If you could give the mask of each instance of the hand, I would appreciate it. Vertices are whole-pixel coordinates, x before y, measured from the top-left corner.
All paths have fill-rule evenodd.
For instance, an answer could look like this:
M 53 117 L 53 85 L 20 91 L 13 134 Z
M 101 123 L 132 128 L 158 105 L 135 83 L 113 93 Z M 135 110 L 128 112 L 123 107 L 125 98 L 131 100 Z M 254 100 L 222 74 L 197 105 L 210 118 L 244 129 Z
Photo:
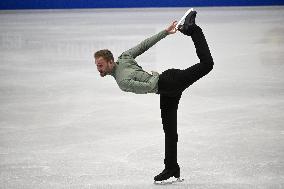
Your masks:
M 177 21 L 175 21 L 165 30 L 169 33 L 167 34 L 172 34 L 176 33 L 177 29 L 176 30 Z

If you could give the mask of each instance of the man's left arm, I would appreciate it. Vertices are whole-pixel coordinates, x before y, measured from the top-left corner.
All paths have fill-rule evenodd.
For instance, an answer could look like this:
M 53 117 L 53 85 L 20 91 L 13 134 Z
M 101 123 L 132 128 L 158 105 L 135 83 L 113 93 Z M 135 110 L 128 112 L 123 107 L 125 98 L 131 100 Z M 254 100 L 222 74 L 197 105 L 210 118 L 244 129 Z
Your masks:
M 155 84 L 155 80 L 157 80 L 159 75 L 157 72 L 152 72 L 154 77 L 152 77 L 149 81 L 145 82 L 135 80 L 131 79 L 125 79 L 119 82 L 119 86 L 121 90 L 128 92 L 132 92 L 138 94 L 145 94 L 151 92 L 149 91 L 153 91 L 156 85 Z

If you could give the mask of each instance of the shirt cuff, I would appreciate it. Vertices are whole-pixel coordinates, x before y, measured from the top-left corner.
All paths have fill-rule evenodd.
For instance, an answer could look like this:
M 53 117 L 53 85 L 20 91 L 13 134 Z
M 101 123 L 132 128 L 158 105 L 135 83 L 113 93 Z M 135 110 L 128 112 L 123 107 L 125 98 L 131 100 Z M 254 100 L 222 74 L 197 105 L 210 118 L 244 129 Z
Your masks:
M 166 36 L 169 35 L 169 34 L 166 29 L 164 30 L 162 30 L 161 33 L 162 33 Z

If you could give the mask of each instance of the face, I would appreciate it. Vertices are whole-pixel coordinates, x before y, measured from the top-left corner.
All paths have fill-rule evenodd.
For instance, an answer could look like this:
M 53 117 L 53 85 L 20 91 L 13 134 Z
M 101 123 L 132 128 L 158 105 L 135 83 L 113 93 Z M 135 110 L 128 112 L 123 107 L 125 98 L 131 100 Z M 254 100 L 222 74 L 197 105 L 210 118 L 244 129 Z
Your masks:
M 112 71 L 113 65 L 112 67 L 113 63 L 112 61 L 108 61 L 103 58 L 104 57 L 98 57 L 100 58 L 96 58 L 95 61 L 97 68 L 97 69 L 100 73 L 100 76 L 103 77 L 110 73 Z

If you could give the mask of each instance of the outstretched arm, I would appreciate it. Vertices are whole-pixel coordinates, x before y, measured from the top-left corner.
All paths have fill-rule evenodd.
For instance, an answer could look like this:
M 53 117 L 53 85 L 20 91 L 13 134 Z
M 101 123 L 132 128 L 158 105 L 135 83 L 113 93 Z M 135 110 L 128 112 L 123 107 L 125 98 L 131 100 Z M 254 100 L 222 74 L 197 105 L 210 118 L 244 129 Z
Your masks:
M 140 55 L 142 54 L 154 45 L 159 41 L 167 36 L 167 35 L 176 33 L 176 31 L 177 31 L 175 27 L 176 27 L 177 21 L 174 21 L 168 28 L 151 37 L 146 39 L 136 46 L 130 49 L 123 53 L 123 54 L 127 54 L 135 58 Z

